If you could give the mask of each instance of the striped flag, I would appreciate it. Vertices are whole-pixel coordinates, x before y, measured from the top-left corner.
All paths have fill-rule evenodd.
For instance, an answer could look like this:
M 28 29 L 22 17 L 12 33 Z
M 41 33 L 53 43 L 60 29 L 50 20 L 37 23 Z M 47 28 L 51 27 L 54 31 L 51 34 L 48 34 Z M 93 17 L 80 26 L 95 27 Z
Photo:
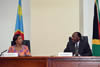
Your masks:
M 93 56 L 100 56 L 100 15 L 99 2 L 98 0 L 95 0 L 94 9 L 94 14 L 93 27 L 93 34 L 92 47 Z
M 19 0 L 18 8 L 17 12 L 17 16 L 15 29 L 15 33 L 13 34 L 20 34 L 21 35 L 23 40 L 24 40 L 24 33 L 23 26 L 23 22 L 22 9 L 21 0 Z

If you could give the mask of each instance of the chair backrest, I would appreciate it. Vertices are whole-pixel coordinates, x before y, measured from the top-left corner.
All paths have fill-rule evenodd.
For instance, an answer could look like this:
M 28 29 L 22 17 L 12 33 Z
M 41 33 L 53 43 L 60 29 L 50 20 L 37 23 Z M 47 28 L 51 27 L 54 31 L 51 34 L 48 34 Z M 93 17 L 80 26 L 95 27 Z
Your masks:
M 88 41 L 88 36 L 82 36 L 82 40 L 87 41 Z
M 31 52 L 30 44 L 30 40 L 23 40 L 23 45 L 29 46 L 28 47 L 29 51 Z M 11 46 L 14 46 L 15 45 L 13 41 L 11 41 Z
M 85 41 L 88 41 L 88 36 L 82 36 L 82 38 L 81 39 Z M 69 37 L 69 41 L 72 41 L 72 39 L 73 38 Z

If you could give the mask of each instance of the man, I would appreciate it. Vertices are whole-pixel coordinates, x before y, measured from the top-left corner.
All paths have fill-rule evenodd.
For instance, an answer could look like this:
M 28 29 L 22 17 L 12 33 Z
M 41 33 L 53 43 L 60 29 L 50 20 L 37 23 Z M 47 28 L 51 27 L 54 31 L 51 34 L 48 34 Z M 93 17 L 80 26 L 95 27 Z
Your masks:
M 67 46 L 64 51 L 65 52 L 73 52 L 73 55 L 76 56 L 92 56 L 92 54 L 88 41 L 82 39 L 81 35 L 82 34 L 78 32 L 74 32 L 72 35 L 71 41 L 68 42 Z

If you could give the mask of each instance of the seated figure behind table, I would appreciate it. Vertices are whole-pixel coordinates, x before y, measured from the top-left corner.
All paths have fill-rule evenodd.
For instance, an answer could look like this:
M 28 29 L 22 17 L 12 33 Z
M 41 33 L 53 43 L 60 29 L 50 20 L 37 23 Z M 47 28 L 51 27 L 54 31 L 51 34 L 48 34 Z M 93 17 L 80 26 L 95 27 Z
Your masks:
M 13 38 L 13 41 L 15 45 L 14 46 L 10 46 L 8 52 L 9 53 L 18 53 L 18 56 L 31 56 L 30 52 L 28 48 L 28 46 L 22 44 L 23 41 L 21 35 L 19 34 L 15 34 Z
M 72 52 L 74 56 L 92 56 L 92 53 L 88 42 L 88 38 L 87 40 L 83 40 L 80 32 L 74 32 L 72 35 L 71 39 L 69 39 L 69 43 L 68 41 L 66 48 L 65 47 L 64 52 Z M 77 49 L 76 47 L 77 45 Z M 71 41 L 70 42 L 70 40 L 71 40 Z

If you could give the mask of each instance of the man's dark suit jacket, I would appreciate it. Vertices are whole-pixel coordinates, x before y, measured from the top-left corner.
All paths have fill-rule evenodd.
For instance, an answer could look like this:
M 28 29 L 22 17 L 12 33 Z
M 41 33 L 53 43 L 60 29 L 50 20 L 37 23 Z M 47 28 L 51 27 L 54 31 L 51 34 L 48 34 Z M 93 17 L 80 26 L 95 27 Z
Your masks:
M 79 45 L 79 49 L 78 53 L 82 56 L 92 56 L 92 54 L 88 41 L 84 40 L 81 39 Z M 66 48 L 65 48 L 64 52 L 73 52 L 74 55 L 75 52 L 75 43 L 74 43 L 71 41 L 69 41 Z

